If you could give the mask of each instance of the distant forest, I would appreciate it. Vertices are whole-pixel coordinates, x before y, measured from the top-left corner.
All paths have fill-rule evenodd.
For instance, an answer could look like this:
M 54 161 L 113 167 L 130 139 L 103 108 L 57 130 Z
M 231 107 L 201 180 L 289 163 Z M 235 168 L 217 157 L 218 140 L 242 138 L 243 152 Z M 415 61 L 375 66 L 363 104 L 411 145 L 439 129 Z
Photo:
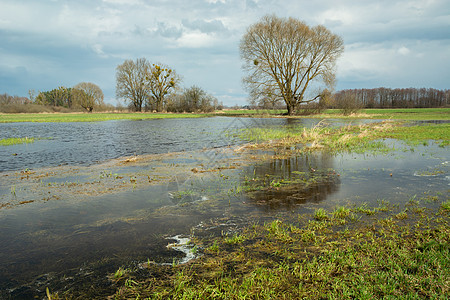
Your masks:
M 444 107 L 450 105 L 450 90 L 441 90 L 430 88 L 399 88 L 393 89 L 380 87 L 382 88 L 366 89 L 351 89 L 338 91 L 334 95 L 334 103 L 337 104 L 350 101 L 354 101 L 361 108 L 429 108 Z

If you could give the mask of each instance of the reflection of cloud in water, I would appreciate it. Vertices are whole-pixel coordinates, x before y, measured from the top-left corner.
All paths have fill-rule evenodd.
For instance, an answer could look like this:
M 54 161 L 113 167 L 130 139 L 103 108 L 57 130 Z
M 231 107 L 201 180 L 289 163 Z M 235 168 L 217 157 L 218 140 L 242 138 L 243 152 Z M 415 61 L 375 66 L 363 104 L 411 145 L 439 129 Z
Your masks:
M 252 171 L 252 175 L 256 182 L 262 189 L 248 193 L 247 197 L 247 201 L 268 210 L 285 209 L 290 209 L 299 204 L 307 202 L 318 202 L 326 199 L 329 195 L 338 191 L 340 186 L 339 176 L 333 169 L 333 157 L 325 153 L 316 153 L 314 154 L 307 154 L 285 159 L 276 159 L 268 163 L 256 165 Z M 247 181 L 249 177 L 240 179 Z

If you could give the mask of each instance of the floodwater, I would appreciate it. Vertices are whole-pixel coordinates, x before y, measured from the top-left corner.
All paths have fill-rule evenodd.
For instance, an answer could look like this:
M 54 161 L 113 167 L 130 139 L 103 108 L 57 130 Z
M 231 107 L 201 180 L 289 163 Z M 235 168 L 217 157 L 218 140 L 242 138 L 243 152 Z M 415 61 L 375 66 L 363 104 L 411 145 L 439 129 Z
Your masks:
M 247 126 L 313 126 L 321 120 L 208 118 L 202 119 L 131 121 L 113 121 L 94 123 L 51 124 L 47 123 L 1 124 L 0 138 L 19 136 L 24 132 L 33 137 L 52 137 L 34 143 L 0 148 L 0 253 L 0 299 L 18 299 L 43 298 L 47 286 L 52 291 L 70 290 L 101 298 L 114 292 L 110 275 L 123 265 L 138 268 L 144 263 L 164 264 L 183 263 L 196 256 L 183 246 L 191 235 L 206 236 L 232 233 L 240 227 L 256 222 L 262 222 L 287 215 L 310 214 L 320 207 L 332 209 L 339 205 L 375 205 L 382 199 L 402 206 L 411 199 L 421 199 L 431 207 L 435 207 L 448 198 L 450 179 L 450 156 L 448 150 L 430 141 L 424 145 L 412 146 L 393 140 L 384 141 L 394 150 L 388 153 L 344 154 L 333 155 L 321 152 L 300 154 L 285 158 L 272 158 L 270 154 L 258 150 L 241 152 L 241 142 L 229 132 Z M 263 189 L 251 189 L 252 185 L 260 185 Z M 332 125 L 340 125 L 339 121 L 332 121 Z
M 197 150 L 205 148 L 214 148 L 243 143 L 232 134 L 242 128 L 261 127 L 288 126 L 300 126 L 311 127 L 318 123 L 321 119 L 249 118 L 211 117 L 213 118 L 185 119 L 126 120 L 116 120 L 101 122 L 81 123 L 0 123 L 0 139 L 16 137 L 32 137 L 38 139 L 33 144 L 15 145 L 0 148 L 0 171 L 32 169 L 42 167 L 65 165 L 89 165 L 111 159 L 132 155 L 155 154 Z M 338 126 L 344 124 L 339 119 L 326 120 L 328 124 Z M 354 121 L 355 124 L 363 121 Z

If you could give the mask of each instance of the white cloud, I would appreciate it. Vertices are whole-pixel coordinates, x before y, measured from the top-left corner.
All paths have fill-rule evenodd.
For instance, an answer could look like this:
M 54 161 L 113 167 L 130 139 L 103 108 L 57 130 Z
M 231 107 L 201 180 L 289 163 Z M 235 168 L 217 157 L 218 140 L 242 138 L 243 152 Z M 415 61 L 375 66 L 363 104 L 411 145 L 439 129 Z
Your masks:
M 406 55 L 410 54 L 411 51 L 407 48 L 403 46 L 398 49 L 398 53 L 402 55 Z
M 186 48 L 199 48 L 208 47 L 212 46 L 215 40 L 213 37 L 205 33 L 197 32 L 193 32 L 189 33 L 184 33 L 177 41 L 177 47 Z

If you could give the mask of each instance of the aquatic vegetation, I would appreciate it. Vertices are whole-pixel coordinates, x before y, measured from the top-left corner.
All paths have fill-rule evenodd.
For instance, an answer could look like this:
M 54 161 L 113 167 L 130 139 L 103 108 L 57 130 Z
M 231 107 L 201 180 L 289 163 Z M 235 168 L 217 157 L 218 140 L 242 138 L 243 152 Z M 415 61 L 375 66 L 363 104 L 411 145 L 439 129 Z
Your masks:
M 328 215 L 326 211 L 322 208 L 318 208 L 320 209 L 315 210 L 314 215 L 314 219 L 315 219 L 319 221 L 325 220 L 328 219 Z
M 348 217 L 351 213 L 351 209 L 347 208 L 343 206 L 338 206 L 332 213 L 333 217 L 335 218 L 344 219 Z
M 384 153 L 392 150 L 392 147 L 387 146 L 382 139 L 391 138 L 404 140 L 411 144 L 425 143 L 429 140 L 436 140 L 441 146 L 445 146 L 449 145 L 450 127 L 449 123 L 428 125 L 404 126 L 400 123 L 388 122 L 349 126 L 337 128 L 324 127 L 320 124 L 311 128 L 251 128 L 242 130 L 237 134 L 241 139 L 259 143 L 260 148 L 276 147 L 293 148 L 297 152 L 308 151 L 320 149 L 333 152 L 345 151 L 349 152 L 362 153 L 367 151 Z M 301 148 L 296 145 L 303 145 Z
M 16 197 L 16 187 L 15 186 L 11 186 L 11 195 L 15 197 Z
M 244 235 L 240 235 L 236 233 L 234 233 L 232 237 L 229 237 L 225 238 L 224 242 L 227 244 L 239 244 L 246 240 L 248 238 Z M 213 249 L 215 248 L 214 246 Z M 217 245 L 216 246 L 217 248 Z
M 121 267 L 114 273 L 113 279 L 114 278 L 116 280 L 121 280 L 127 272 L 127 270 Z
M 441 204 L 441 208 L 445 210 L 450 211 L 450 200 L 447 200 Z
M 29 137 L 31 138 L 25 137 L 23 138 L 11 138 L 1 139 L 0 142 L 0 146 L 7 146 L 19 144 L 26 144 L 33 143 L 35 142 L 35 138 Z

